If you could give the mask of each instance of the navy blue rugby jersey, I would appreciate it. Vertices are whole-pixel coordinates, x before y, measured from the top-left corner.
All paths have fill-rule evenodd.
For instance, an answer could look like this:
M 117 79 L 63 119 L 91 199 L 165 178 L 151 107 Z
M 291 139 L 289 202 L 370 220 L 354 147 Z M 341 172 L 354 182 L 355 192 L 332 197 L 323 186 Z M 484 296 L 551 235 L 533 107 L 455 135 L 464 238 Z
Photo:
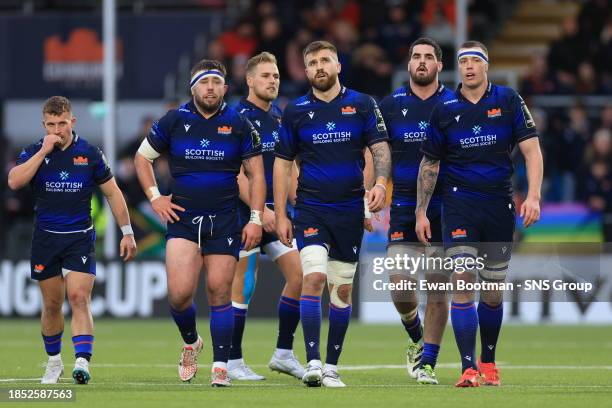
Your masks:
M 66 232 L 86 230 L 92 226 L 91 209 L 91 199 L 95 187 L 110 180 L 113 176 L 105 158 L 100 149 L 90 144 L 84 139 L 73 133 L 73 142 L 63 151 L 57 147 L 45 157 L 43 162 L 30 182 L 35 200 L 35 224 L 37 228 L 54 232 Z M 26 162 L 42 148 L 43 138 L 23 149 L 17 160 L 18 165 Z
M 298 182 L 297 201 L 305 204 L 355 207 L 361 205 L 364 193 L 363 178 L 363 170 L 365 163 L 363 152 L 364 148 L 376 143 L 388 141 L 384 120 L 376 103 L 372 97 L 347 88 L 343 86 L 338 96 L 328 103 L 316 98 L 312 92 L 289 103 L 283 114 L 280 132 L 280 139 L 275 148 L 275 155 L 286 160 L 294 160 L 297 156 L 300 169 Z
M 273 169 L 275 154 L 274 156 L 275 145 L 279 139 L 279 130 L 282 113 L 278 106 L 272 105 L 269 111 L 264 111 L 244 98 L 239 103 L 236 108 L 240 113 L 247 117 L 260 134 L 261 139 L 266 185 L 266 204 L 274 204 L 273 191 Z
M 424 101 L 412 92 L 409 86 L 399 88 L 381 101 L 380 108 L 388 131 L 392 152 L 392 170 L 393 190 L 392 205 L 416 205 L 417 179 L 419 169 L 423 154 L 420 150 L 430 125 L 429 121 L 433 108 L 438 102 L 453 99 L 454 93 L 440 83 L 436 92 Z M 431 203 L 439 202 L 444 174 L 444 164 L 442 163 L 435 190 Z
M 442 159 L 446 164 L 445 190 L 451 188 L 455 191 L 478 194 L 484 197 L 506 197 L 512 194 L 511 178 L 513 171 L 511 152 L 518 143 L 533 137 L 538 137 L 534 122 L 528 109 L 520 95 L 510 88 L 489 83 L 486 92 L 475 105 L 463 97 L 459 87 L 455 92 L 454 98 L 440 103 L 434 108 L 430 121 L 431 126 L 426 139 L 422 145 L 422 152 L 433 159 Z
M 239 193 L 236 178 L 243 160 L 261 154 L 261 143 L 259 133 L 243 115 L 223 102 L 221 107 L 214 115 L 207 119 L 198 112 L 193 100 L 176 109 L 168 111 L 160 120 L 154 123 L 147 138 L 152 147 L 159 153 L 168 153 L 170 169 L 174 181 L 171 191 L 175 203 L 189 210 L 198 210 L 210 212 L 219 212 L 237 208 Z

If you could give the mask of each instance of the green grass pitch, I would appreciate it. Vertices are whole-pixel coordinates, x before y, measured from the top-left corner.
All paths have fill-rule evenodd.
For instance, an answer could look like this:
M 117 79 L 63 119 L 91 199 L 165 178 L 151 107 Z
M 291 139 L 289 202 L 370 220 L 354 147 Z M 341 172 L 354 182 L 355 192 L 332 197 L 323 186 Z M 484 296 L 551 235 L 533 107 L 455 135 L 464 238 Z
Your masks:
M 183 384 L 178 380 L 176 364 L 179 356 L 181 341 L 173 322 L 168 320 L 100 320 L 96 321 L 92 382 L 86 386 L 73 386 L 69 378 L 73 362 L 73 353 L 68 326 L 64 334 L 62 355 L 67 370 L 59 387 L 73 387 L 76 391 L 76 402 L 51 405 L 95 408 L 140 407 L 209 407 L 213 406 L 268 407 L 408 407 L 412 406 L 437 407 L 573 407 L 590 408 L 612 406 L 612 326 L 507 326 L 503 328 L 497 354 L 503 385 L 499 387 L 482 387 L 475 389 L 458 389 L 451 386 L 459 377 L 458 355 L 451 328 L 447 328 L 437 370 L 441 386 L 420 386 L 407 376 L 404 366 L 405 335 L 401 326 L 351 324 L 340 363 L 340 374 L 349 387 L 345 389 L 305 388 L 298 380 L 269 371 L 266 366 L 274 346 L 277 324 L 272 320 L 251 320 L 247 322 L 244 345 L 245 359 L 256 372 L 266 375 L 267 379 L 261 382 L 235 382 L 231 389 L 213 389 L 208 385 L 211 353 L 207 321 L 200 321 L 198 327 L 207 345 L 200 357 L 200 372 L 191 384 Z M 0 388 L 15 387 L 40 387 L 36 380 L 43 374 L 42 362 L 46 361 L 37 320 L 4 320 L 0 321 Z M 300 360 L 304 361 L 303 340 L 298 333 L 295 347 Z M 18 403 L 19 407 L 30 406 L 41 407 L 40 403 Z M 14 404 L 0 403 L 0 408 Z M 326 339 L 326 327 L 321 331 Z

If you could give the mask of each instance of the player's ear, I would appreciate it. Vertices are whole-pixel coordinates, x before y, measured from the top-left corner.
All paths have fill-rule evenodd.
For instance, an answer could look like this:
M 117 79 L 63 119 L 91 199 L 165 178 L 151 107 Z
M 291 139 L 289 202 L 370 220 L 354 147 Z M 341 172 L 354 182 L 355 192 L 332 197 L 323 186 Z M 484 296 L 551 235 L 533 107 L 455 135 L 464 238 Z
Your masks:
M 226 84 L 224 84 L 223 87 L 223 94 L 225 95 L 227 93 L 229 86 Z
M 443 63 L 444 62 L 441 61 L 437 62 L 437 72 L 440 73 L 442 71 L 443 67 Z
M 340 62 L 337 62 L 337 72 L 340 73 L 341 71 L 342 66 Z
M 246 81 L 248 88 L 251 88 L 253 85 L 253 78 L 248 72 L 246 75 Z
M 77 121 L 77 120 L 76 116 L 72 115 L 70 122 L 71 122 L 71 125 L 75 125 Z

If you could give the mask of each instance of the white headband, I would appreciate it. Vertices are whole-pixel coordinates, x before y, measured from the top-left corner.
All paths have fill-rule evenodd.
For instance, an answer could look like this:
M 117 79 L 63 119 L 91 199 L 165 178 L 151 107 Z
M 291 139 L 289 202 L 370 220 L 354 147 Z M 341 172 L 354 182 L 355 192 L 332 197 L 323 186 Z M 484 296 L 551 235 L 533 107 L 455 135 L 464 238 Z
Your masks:
M 207 77 L 212 76 L 218 77 L 224 81 L 225 76 L 224 75 L 221 71 L 215 69 L 212 69 L 208 70 L 201 70 L 195 73 L 194 74 L 191 79 L 190 83 L 190 87 L 193 88 L 197 83 L 200 80 Z
M 463 57 L 468 56 L 474 56 L 481 59 L 484 62 L 488 64 L 489 62 L 487 57 L 480 48 L 461 48 L 457 54 L 457 60 L 458 60 Z

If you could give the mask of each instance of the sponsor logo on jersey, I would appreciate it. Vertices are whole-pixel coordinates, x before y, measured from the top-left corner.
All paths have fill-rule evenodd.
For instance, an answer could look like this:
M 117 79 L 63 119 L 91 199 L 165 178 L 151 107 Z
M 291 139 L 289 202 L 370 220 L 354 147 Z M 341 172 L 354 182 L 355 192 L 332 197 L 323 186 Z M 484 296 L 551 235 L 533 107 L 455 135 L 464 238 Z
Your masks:
M 353 115 L 357 113 L 357 111 L 355 107 L 351 106 L 344 106 L 346 107 L 342 107 L 341 110 L 342 115 Z
M 232 127 L 227 125 L 223 125 L 225 126 L 219 126 L 218 129 L 217 128 L 219 134 L 227 135 L 231 134 L 232 130 Z
M 310 227 L 304 230 L 304 237 L 309 237 L 318 235 L 319 231 L 318 229 L 311 227 Z
M 209 139 L 203 138 L 199 143 L 199 148 L 186 148 L 184 152 L 186 160 L 196 160 L 200 159 L 205 160 L 223 160 L 225 152 L 221 150 L 208 149 L 211 143 Z
M 482 127 L 480 125 L 476 125 L 472 127 L 473 137 L 468 137 L 460 139 L 460 144 L 462 148 L 471 148 L 475 147 L 488 146 L 496 144 L 497 140 L 497 135 L 493 134 L 481 135 L 482 131 Z
M 487 110 L 487 117 L 490 118 L 501 117 L 502 113 L 500 108 L 495 108 Z
M 403 240 L 404 238 L 404 233 L 400 231 L 397 231 L 390 234 L 390 240 L 392 241 L 396 241 Z
M 81 156 L 77 156 L 73 158 L 73 165 L 78 166 L 87 166 L 88 164 L 88 158 L 86 157 Z
M 465 238 L 467 237 L 467 233 L 465 229 L 462 229 L 458 228 L 451 232 L 451 235 L 453 239 Z

